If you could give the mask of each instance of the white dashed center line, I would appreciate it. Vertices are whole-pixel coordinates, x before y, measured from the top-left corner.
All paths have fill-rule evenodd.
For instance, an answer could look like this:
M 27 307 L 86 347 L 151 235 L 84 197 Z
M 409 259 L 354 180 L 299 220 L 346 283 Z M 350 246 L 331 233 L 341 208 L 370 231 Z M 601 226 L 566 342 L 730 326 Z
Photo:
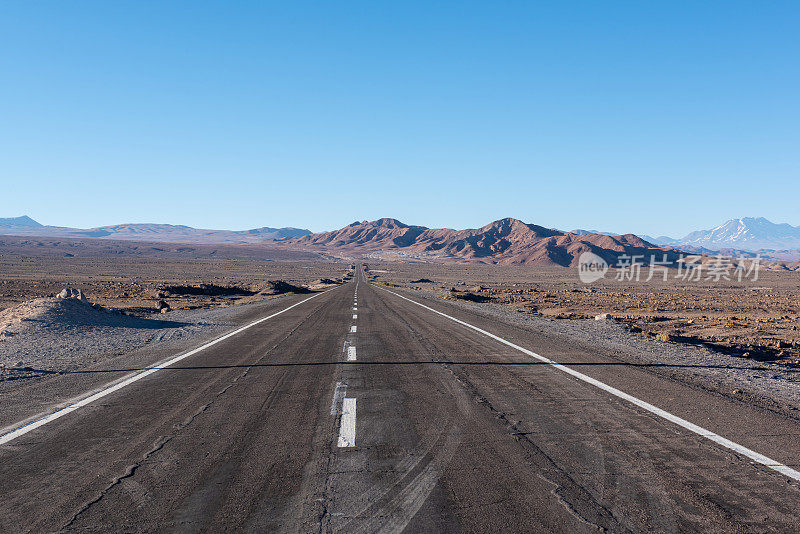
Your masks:
M 330 415 L 336 415 L 338 412 L 338 407 L 345 395 L 347 387 L 347 384 L 344 382 L 337 382 L 335 389 L 333 398 L 330 410 Z
M 356 398 L 344 398 L 346 391 L 347 384 L 342 382 L 337 382 L 330 411 L 331 415 L 335 415 L 338 411 L 338 406 L 341 400 L 342 407 L 341 414 L 340 430 L 338 440 L 338 447 L 345 448 L 355 446 L 356 424 Z M 347 361 L 357 361 L 356 346 L 350 346 L 345 342 L 347 350 Z M 357 311 L 357 291 L 354 296 L 353 311 Z M 357 325 L 351 325 L 350 329 L 350 333 L 357 333 Z M 353 320 L 357 319 L 357 314 L 353 313 Z
M 338 447 L 354 447 L 356 434 L 356 398 L 344 398 L 342 405 L 342 412 L 338 442 Z

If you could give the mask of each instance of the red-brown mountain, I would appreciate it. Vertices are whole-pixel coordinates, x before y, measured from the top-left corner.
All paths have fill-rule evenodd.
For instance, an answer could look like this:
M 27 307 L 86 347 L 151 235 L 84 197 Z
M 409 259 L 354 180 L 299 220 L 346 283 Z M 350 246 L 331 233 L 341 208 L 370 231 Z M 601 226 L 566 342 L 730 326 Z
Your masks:
M 653 254 L 660 261 L 665 253 L 670 261 L 678 258 L 678 252 L 673 249 L 653 245 L 632 234 L 613 236 L 598 234 L 573 234 L 526 223 L 512 218 L 501 219 L 478 229 L 457 230 L 449 229 L 431 229 L 419 226 L 409 226 L 395 219 L 385 218 L 374 221 L 355 222 L 339 230 L 310 235 L 284 241 L 281 246 L 326 252 L 332 254 L 361 254 L 392 253 L 432 260 L 478 261 L 483 263 L 549 265 L 569 266 L 576 264 L 581 253 L 589 250 L 614 265 L 621 255 L 642 255 L 647 262 Z

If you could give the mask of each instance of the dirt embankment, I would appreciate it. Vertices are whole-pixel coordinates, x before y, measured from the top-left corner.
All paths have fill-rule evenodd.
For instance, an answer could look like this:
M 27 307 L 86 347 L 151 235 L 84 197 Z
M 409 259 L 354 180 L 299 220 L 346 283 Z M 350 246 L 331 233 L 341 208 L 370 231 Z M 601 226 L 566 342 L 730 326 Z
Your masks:
M 123 353 L 154 342 L 186 339 L 204 332 L 210 333 L 224 328 L 224 323 L 216 323 L 196 314 L 192 316 L 182 312 L 173 313 L 169 319 L 160 314 L 150 317 L 140 317 L 118 312 L 77 298 L 39 298 L 0 311 L 0 381 L 14 380 L 75 371 L 84 368 L 105 358 Z

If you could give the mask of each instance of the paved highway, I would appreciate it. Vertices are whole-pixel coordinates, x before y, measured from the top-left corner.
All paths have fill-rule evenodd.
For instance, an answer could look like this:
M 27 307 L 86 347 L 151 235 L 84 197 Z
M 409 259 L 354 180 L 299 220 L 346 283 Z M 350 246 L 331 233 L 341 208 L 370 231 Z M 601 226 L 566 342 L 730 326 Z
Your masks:
M 261 318 L 219 341 L 155 367 L 134 371 L 125 381 L 93 389 L 94 396 L 4 431 L 0 439 L 0 532 L 100 531 L 405 532 L 487 532 L 800 531 L 800 423 L 648 372 L 642 367 L 623 365 L 584 346 L 569 346 L 544 332 L 523 330 L 454 306 L 368 284 L 360 272 L 353 282 L 312 297 L 300 295 L 266 304 Z

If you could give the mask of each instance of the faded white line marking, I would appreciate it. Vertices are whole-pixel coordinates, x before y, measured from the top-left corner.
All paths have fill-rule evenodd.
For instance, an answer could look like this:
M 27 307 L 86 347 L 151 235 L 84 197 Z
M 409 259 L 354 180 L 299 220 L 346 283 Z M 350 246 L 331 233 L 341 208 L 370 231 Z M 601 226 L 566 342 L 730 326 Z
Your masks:
M 594 386 L 660 417 L 742 455 L 756 462 L 800 482 L 800 472 L 766 456 L 688 421 L 591 377 L 515 344 L 484 330 L 394 292 L 384 289 L 386 291 L 398 297 L 451 320 L 543 362 L 578 379 Z
M 346 393 L 347 386 L 346 382 L 337 382 L 335 389 L 331 406 L 330 411 L 330 415 L 335 415 L 338 413 L 338 409 L 339 405 L 344 397 Z
M 356 398 L 344 398 L 342 405 L 342 412 L 338 442 L 338 447 L 354 447 L 356 435 Z
M 356 347 L 354 346 L 348 346 L 347 351 L 347 361 L 356 361 Z
M 356 325 L 352 325 L 350 329 L 350 333 L 356 333 L 357 331 L 357 327 Z
M 214 345 L 238 334 L 260 323 L 273 318 L 324 293 L 314 295 L 305 299 L 269 316 L 261 318 L 188 352 L 172 358 L 156 365 L 144 371 L 132 375 L 119 382 L 81 399 L 65 407 L 0 436 L 0 445 L 5 444 L 35 429 L 45 425 L 93 402 L 109 395 L 152 374 L 169 367 L 182 360 L 200 352 Z

